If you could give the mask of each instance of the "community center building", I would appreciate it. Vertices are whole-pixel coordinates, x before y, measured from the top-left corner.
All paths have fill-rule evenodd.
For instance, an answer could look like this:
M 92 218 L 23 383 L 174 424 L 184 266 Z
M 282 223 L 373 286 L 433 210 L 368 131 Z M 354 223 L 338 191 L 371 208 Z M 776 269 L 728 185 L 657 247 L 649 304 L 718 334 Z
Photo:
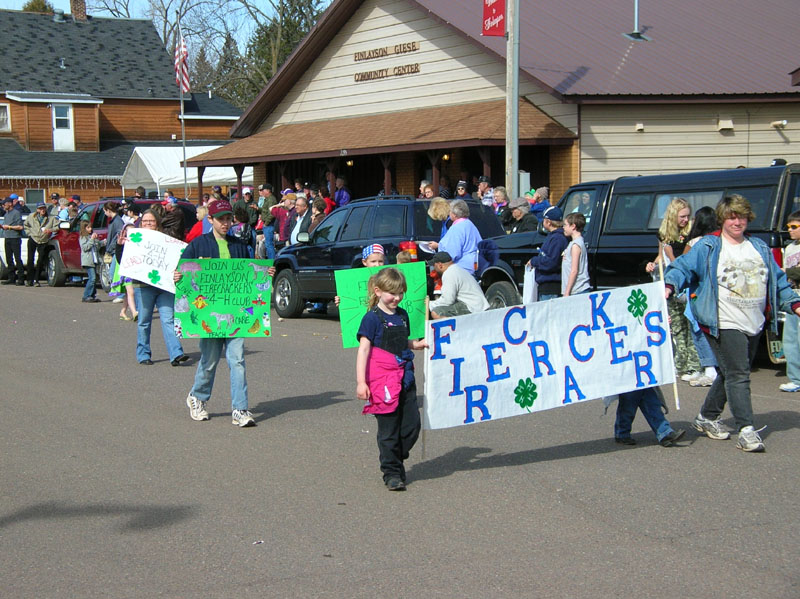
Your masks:
M 634 3 L 629 0 L 594 1 L 520 0 L 519 168 L 529 173 L 532 186 L 549 185 L 556 198 L 571 184 L 596 178 L 769 165 L 773 158 L 800 161 L 796 140 L 800 131 L 800 88 L 793 87 L 791 72 L 800 67 L 799 14 L 795 0 L 774 0 L 758 3 L 731 0 L 639 2 L 639 23 L 634 25 Z M 229 131 L 235 142 L 188 160 L 190 167 L 253 166 L 255 179 L 285 186 L 294 178 L 317 183 L 342 175 L 355 196 L 373 195 L 382 190 L 416 194 L 420 179 L 448 175 L 452 187 L 464 176 L 489 175 L 495 185 L 504 182 L 506 39 L 482 36 L 483 1 L 443 0 L 334 0 L 302 43 Z

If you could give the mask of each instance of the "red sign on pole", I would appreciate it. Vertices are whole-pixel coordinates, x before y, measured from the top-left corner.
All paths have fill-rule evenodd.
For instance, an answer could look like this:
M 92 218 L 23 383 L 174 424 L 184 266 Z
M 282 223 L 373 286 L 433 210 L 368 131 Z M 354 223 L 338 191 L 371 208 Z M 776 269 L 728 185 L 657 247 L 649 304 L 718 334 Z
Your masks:
M 483 10 L 482 35 L 491 36 L 505 36 L 505 0 L 483 0 L 484 5 Z

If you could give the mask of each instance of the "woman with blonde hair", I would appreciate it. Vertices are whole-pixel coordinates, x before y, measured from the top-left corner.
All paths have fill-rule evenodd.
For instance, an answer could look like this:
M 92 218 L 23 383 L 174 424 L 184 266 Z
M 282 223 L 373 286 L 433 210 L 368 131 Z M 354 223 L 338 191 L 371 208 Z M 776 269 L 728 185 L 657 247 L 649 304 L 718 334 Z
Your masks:
M 654 273 L 658 263 L 662 262 L 665 268 L 684 252 L 691 227 L 691 208 L 684 198 L 674 198 L 667 207 L 658 233 L 659 241 L 659 253 L 655 260 L 647 264 L 647 272 Z M 684 314 L 686 299 L 685 295 L 680 297 L 672 296 L 667 302 L 673 345 L 675 365 L 677 373 L 683 381 L 690 382 L 703 376 L 699 359 L 691 334 L 691 325 Z

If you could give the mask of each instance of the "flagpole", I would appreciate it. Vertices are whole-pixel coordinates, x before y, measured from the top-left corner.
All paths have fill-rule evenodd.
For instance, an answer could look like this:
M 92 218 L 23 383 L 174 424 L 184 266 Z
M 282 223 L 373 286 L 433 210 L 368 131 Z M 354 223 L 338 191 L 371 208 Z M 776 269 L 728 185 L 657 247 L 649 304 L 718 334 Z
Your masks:
M 184 199 L 189 201 L 188 192 L 188 181 L 186 159 L 186 148 L 184 102 L 183 84 L 179 84 L 180 94 L 180 110 L 181 132 L 183 156 L 184 188 Z M 180 24 L 180 15 L 176 10 L 176 15 L 178 22 L 178 29 L 179 43 L 184 45 L 184 41 Z M 203 191 L 199 190 L 198 189 L 198 198 Z M 182 55 L 182 60 L 185 61 L 186 57 Z
M 505 14 L 507 29 L 506 109 L 505 180 L 508 197 L 512 200 L 519 196 L 518 170 L 519 150 L 518 146 L 519 77 L 519 4 L 518 0 L 506 0 L 506 10 Z

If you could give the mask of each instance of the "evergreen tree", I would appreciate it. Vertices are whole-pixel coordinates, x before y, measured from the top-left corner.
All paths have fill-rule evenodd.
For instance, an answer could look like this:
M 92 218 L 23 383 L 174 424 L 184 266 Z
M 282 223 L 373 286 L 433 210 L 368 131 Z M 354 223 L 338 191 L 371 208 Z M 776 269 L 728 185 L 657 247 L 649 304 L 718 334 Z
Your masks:
M 28 2 L 22 6 L 22 11 L 26 12 L 49 13 L 53 13 L 54 9 L 51 3 L 46 0 L 28 0 Z

